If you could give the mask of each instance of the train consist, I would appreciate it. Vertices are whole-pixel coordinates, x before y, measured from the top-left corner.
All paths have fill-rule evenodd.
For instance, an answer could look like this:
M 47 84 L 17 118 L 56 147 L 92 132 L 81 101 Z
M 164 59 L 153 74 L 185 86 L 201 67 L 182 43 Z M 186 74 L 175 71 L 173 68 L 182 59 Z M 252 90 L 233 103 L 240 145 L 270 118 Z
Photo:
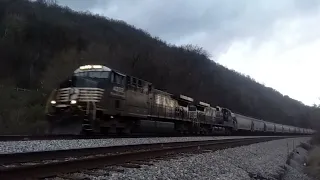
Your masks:
M 241 132 L 267 134 L 313 134 L 313 130 L 268 122 L 234 113 L 229 109 L 217 106 L 212 106 L 205 102 L 196 100 L 181 94 L 171 94 L 155 88 L 151 83 L 132 76 L 126 75 L 102 65 L 84 65 L 75 70 L 71 77 L 62 82 L 57 89 L 53 90 L 48 100 L 46 108 L 46 115 L 50 126 L 49 133 L 58 134 L 83 134 L 81 133 L 130 134 L 136 132 L 163 133 L 198 134 L 208 134 L 223 133 L 228 134 Z

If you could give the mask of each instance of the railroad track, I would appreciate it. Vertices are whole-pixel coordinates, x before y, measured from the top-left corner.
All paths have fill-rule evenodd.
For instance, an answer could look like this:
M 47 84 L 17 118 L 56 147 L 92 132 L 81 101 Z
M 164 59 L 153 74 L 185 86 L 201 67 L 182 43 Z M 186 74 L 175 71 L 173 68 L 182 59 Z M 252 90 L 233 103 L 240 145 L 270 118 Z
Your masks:
M 206 150 L 215 150 L 239 146 L 279 139 L 288 138 L 284 136 L 282 137 L 272 137 L 254 138 L 234 139 L 199 141 L 180 142 L 168 143 L 133 145 L 107 147 L 76 149 L 52 151 L 35 152 L 25 153 L 5 154 L 0 155 L 0 179 L 12 179 L 43 178 L 48 177 L 61 176 L 65 173 L 84 171 L 90 169 L 103 168 L 107 166 L 113 166 L 117 165 L 130 164 L 134 167 L 142 163 L 146 164 L 153 159 L 164 157 L 171 157 L 179 155 L 181 153 L 200 153 Z

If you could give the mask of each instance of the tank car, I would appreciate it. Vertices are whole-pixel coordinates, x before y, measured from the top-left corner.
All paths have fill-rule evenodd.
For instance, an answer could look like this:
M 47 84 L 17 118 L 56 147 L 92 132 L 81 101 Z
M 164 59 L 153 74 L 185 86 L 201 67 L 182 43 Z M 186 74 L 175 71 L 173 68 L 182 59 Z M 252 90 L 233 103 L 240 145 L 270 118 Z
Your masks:
M 283 133 L 284 133 L 288 134 L 290 131 L 290 129 L 288 125 L 283 125 Z
M 257 119 L 253 119 L 253 131 L 258 132 L 264 132 L 265 130 L 265 122 L 261 120 Z
M 275 122 L 275 132 L 278 133 L 283 133 L 283 125 L 279 124 L 276 124 Z
M 266 123 L 265 132 L 266 132 L 270 134 L 270 133 L 274 133 L 275 131 L 275 124 L 271 122 L 266 122 L 265 125 Z
M 235 114 L 236 124 L 236 130 L 239 132 L 244 132 L 253 131 L 253 123 L 252 119 L 242 115 L 235 113 L 233 114 Z

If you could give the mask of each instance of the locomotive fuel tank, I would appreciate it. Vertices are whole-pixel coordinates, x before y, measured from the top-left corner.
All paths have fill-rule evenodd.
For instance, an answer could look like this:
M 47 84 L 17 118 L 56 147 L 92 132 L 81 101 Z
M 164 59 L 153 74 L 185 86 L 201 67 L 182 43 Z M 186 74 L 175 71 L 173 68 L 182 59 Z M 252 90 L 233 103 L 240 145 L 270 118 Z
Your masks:
M 135 127 L 135 129 L 133 129 L 133 132 L 146 133 L 173 133 L 175 130 L 175 126 L 173 122 L 163 122 L 159 121 L 143 120 L 139 120 L 139 122 L 138 126 Z

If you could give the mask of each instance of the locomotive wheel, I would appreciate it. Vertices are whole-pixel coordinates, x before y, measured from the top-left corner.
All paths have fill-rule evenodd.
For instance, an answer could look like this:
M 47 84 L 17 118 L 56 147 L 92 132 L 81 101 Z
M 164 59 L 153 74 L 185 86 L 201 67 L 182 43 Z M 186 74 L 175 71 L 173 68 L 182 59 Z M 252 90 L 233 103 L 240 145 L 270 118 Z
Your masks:
M 123 135 L 124 134 L 123 131 L 124 133 L 124 128 L 116 128 L 116 134 L 119 135 Z
M 122 133 L 125 135 L 131 135 L 132 131 L 130 128 L 126 128 L 122 130 L 124 131 Z
M 100 127 L 100 132 L 104 135 L 108 135 L 109 128 L 107 127 Z
M 82 123 L 50 123 L 48 128 L 47 130 L 47 134 L 52 135 L 79 135 L 83 134 L 82 125 Z

